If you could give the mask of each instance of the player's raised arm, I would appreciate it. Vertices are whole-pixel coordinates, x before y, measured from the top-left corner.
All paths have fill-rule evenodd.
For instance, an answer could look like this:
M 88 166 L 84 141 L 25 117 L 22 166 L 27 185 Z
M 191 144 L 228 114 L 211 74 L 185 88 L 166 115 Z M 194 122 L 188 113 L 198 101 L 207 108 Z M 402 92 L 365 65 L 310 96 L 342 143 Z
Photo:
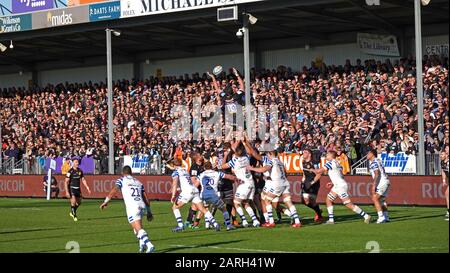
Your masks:
M 208 71 L 207 74 L 212 80 L 213 87 L 215 91 L 219 96 L 221 92 L 221 91 L 219 87 L 218 83 L 214 75 L 212 74 Z
M 245 90 L 245 86 L 244 82 L 240 76 L 239 73 L 236 68 L 233 68 L 233 72 L 236 77 L 238 81 L 240 90 L 244 91 Z
M 247 138 L 245 137 L 243 142 L 244 146 L 245 149 L 248 154 L 256 159 L 256 160 L 261 161 L 262 159 L 262 157 L 260 153 L 253 148 Z
M 249 165 L 246 168 L 247 170 L 252 171 L 258 173 L 264 173 L 270 170 L 272 167 L 271 165 L 267 165 L 262 167 L 253 167 Z

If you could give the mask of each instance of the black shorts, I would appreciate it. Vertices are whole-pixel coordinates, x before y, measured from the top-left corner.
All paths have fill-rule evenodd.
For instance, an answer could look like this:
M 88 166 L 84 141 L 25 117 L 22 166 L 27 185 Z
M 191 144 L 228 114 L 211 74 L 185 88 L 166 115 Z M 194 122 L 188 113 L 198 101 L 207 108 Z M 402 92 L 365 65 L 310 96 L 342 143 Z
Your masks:
M 73 196 L 77 198 L 81 198 L 82 197 L 81 190 L 82 189 L 78 189 L 70 188 L 69 193 L 70 191 L 70 195 L 71 197 Z
M 225 204 L 233 205 L 234 195 L 234 191 L 232 190 L 229 190 L 225 191 L 220 191 L 220 197 Z
M 306 182 L 307 183 L 302 183 L 302 193 L 306 193 L 308 194 L 315 195 L 317 196 L 319 192 L 320 187 L 320 183 L 319 181 L 317 182 L 308 188 L 305 186 L 309 186 L 310 183 Z

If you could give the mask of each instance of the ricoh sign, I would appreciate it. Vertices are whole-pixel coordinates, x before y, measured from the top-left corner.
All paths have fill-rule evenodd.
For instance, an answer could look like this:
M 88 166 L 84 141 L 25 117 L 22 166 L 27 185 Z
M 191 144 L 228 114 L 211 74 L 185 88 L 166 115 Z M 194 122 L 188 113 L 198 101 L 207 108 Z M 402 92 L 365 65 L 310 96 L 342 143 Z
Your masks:
M 32 14 L 32 23 L 33 29 L 39 29 L 46 28 L 63 26 L 75 24 L 85 23 L 89 22 L 89 6 L 85 5 L 87 6 L 82 6 L 64 9 L 60 9 L 38 12 Z

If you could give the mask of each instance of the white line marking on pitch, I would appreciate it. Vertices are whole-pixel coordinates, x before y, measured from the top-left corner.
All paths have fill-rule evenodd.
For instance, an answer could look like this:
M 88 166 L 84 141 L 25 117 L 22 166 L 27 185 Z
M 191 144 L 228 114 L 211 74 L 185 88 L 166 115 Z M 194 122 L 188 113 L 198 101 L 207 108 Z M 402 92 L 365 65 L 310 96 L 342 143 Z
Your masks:
M 7 209 L 24 210 L 29 210 L 40 211 L 44 209 L 39 208 L 34 208 L 36 207 L 30 208 L 23 208 L 17 207 L 15 208 L 4 208 Z
M 326 252 L 320 251 L 316 252 L 312 252 L 304 251 L 306 252 L 290 251 L 276 251 L 257 249 L 248 249 L 244 248 L 226 247 L 212 246 L 192 245 L 193 246 L 185 245 L 171 245 L 172 247 L 189 248 L 209 248 L 214 249 L 233 250 L 250 252 L 254 252 L 277 253 L 368 253 L 366 249 L 356 250 L 341 251 L 333 252 Z M 394 251 L 417 250 L 423 250 L 440 249 L 444 249 L 446 248 L 438 247 L 415 247 L 411 248 L 403 248 L 389 249 L 385 249 L 381 248 L 379 252 L 388 251 Z

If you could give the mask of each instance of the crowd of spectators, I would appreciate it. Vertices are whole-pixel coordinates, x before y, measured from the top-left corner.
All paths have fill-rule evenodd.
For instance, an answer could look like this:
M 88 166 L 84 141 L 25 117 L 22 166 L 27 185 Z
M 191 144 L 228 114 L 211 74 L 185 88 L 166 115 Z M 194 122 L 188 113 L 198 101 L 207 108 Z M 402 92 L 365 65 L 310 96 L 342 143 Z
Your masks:
M 252 70 L 251 92 L 253 105 L 260 106 L 279 105 L 279 150 L 290 153 L 299 152 L 306 148 L 313 149 L 316 161 L 325 150 L 334 149 L 346 154 L 351 164 L 356 162 L 371 148 L 390 153 L 405 152 L 411 154 L 417 153 L 418 135 L 418 123 L 415 61 L 410 57 L 391 62 L 388 58 L 385 62 L 370 60 L 353 63 L 348 59 L 344 65 L 337 66 L 314 62 L 298 71 L 281 66 L 276 69 Z M 13 157 L 17 159 L 50 156 L 72 157 L 86 155 L 104 159 L 108 153 L 107 114 L 107 95 L 105 83 L 86 82 L 81 84 L 69 83 L 40 87 L 0 90 L 0 120 L 2 129 L 4 158 Z M 122 80 L 114 82 L 114 100 L 115 156 L 145 154 L 160 155 L 165 162 L 176 156 L 185 156 L 190 151 L 199 150 L 208 158 L 221 149 L 224 139 L 206 141 L 174 141 L 169 135 L 173 120 L 169 113 L 175 104 L 190 105 L 195 96 L 202 98 L 203 108 L 213 105 L 221 106 L 232 101 L 243 106 L 245 98 L 240 78 L 230 69 L 217 77 L 217 87 L 207 73 L 178 77 L 150 78 L 142 81 Z M 427 154 L 436 154 L 449 144 L 449 119 L 448 58 L 426 55 L 423 60 L 424 82 L 424 118 Z

